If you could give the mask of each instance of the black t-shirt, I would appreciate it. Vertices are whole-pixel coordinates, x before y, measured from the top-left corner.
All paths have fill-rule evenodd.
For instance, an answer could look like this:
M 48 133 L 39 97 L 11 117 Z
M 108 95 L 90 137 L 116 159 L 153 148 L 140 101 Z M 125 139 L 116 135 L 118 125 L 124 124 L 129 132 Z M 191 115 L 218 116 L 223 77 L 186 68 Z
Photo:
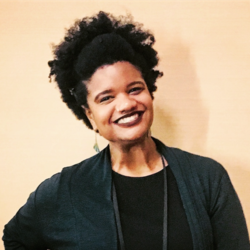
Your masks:
M 141 177 L 129 177 L 121 175 L 113 171 L 113 177 L 116 189 L 118 203 L 122 229 L 126 250 L 162 250 L 163 238 L 163 220 L 164 182 L 163 175 L 165 172 L 163 170 L 149 176 Z M 167 167 L 168 203 L 168 250 L 192 250 L 193 246 L 191 233 L 183 205 L 180 196 L 175 178 L 169 166 Z

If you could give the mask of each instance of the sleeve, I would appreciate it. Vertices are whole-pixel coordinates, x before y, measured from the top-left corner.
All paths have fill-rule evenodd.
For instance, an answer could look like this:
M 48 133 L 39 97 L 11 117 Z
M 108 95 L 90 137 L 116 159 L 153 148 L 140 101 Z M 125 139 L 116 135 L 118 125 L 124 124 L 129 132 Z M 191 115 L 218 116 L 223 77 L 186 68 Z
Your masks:
M 226 171 L 225 171 L 221 178 L 216 194 L 213 201 L 212 208 L 210 215 L 214 238 L 214 250 L 250 250 L 249 237 L 246 223 L 241 205 L 238 197 L 235 191 L 228 175 Z
M 25 205 L 19 209 L 15 216 L 9 221 L 7 225 L 5 225 L 3 239 L 5 250 L 24 250 L 28 249 L 30 250 L 34 249 L 39 250 L 46 249 L 41 238 L 40 233 L 39 222 L 36 209 L 35 198 L 36 194 L 34 191 L 29 197 Z

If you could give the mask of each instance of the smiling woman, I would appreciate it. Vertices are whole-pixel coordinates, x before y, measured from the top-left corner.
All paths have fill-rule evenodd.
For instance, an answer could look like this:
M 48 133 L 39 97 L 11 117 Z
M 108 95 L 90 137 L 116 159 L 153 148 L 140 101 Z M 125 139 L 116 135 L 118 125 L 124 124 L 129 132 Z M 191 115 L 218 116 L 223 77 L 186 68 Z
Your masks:
M 151 33 L 142 29 L 142 25 L 136 24 L 128 17 L 116 18 L 109 14 L 101 12 L 95 16 L 77 21 L 73 27 L 69 29 L 62 43 L 54 47 L 54 59 L 48 63 L 51 69 L 50 77 L 54 76 L 62 95 L 63 100 L 79 119 L 83 120 L 87 127 L 94 130 L 109 141 L 109 145 L 98 154 L 73 166 L 65 168 L 59 173 L 44 181 L 30 196 L 27 202 L 5 227 L 3 239 L 6 249 L 53 249 L 128 250 L 158 250 L 162 249 L 191 250 L 250 250 L 246 223 L 238 197 L 224 168 L 214 160 L 196 155 L 177 149 L 168 147 L 150 135 L 150 130 L 153 120 L 153 93 L 156 89 L 155 80 L 163 74 L 155 69 L 158 62 L 157 53 L 153 48 L 154 38 Z
M 128 144 L 136 143 L 138 139 L 143 140 L 148 136 L 149 130 L 152 124 L 153 116 L 153 101 L 146 84 L 139 70 L 134 66 L 128 62 L 117 62 L 116 64 L 103 66 L 96 70 L 87 84 L 88 94 L 87 100 L 88 108 L 83 106 L 87 116 L 94 130 L 98 130 L 100 134 L 108 140 L 112 149 L 115 145 L 120 144 L 124 146 Z

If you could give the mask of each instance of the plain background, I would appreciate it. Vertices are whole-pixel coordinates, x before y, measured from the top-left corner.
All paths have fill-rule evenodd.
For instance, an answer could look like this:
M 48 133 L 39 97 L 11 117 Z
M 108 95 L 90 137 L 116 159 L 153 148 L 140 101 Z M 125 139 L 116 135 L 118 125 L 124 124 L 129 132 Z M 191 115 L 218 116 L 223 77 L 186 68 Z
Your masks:
M 94 14 L 101 10 L 107 11 L 117 15 L 129 13 L 134 16 L 134 20 L 143 23 L 145 27 L 153 32 L 156 38 L 155 46 L 160 58 L 159 68 L 164 72 L 164 76 L 158 82 L 158 90 L 155 96 L 155 119 L 152 129 L 152 134 L 170 146 L 177 147 L 195 153 L 211 157 L 217 160 L 227 169 L 242 203 L 248 225 L 250 227 L 250 201 L 249 197 L 250 185 L 250 97 L 250 2 L 237 0 L 229 1 L 189 1 L 167 0 L 99 1 L 95 0 L 69 1 L 5 1 L 1 0 L 0 5 L 0 127 L 0 158 L 1 162 L 0 181 L 0 229 L 4 226 L 25 202 L 29 194 L 44 180 L 65 167 L 78 162 L 94 154 L 93 146 L 95 134 L 76 119 L 61 100 L 55 82 L 49 83 L 47 61 L 52 59 L 51 44 L 60 42 L 64 35 L 64 29 L 69 27 L 75 19 Z M 98 136 L 99 143 L 102 149 L 107 143 Z

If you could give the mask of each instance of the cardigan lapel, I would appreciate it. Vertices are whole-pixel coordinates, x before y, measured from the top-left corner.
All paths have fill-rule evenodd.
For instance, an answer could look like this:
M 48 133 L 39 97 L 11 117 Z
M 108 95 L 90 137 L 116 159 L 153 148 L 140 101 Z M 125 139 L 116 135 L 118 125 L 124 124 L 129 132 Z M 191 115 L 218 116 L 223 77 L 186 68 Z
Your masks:
M 179 149 L 167 147 L 161 142 L 157 139 L 153 138 L 156 144 L 157 149 L 160 153 L 164 155 L 175 177 L 182 201 L 186 214 L 192 235 L 194 250 L 213 250 L 212 235 L 212 231 L 209 217 L 204 204 L 205 195 L 196 170 L 195 161 L 190 160 L 192 155 L 192 159 L 198 157 L 186 152 Z
M 110 159 L 109 148 L 107 147 L 102 152 L 83 162 L 72 178 L 71 183 L 71 194 L 76 220 L 76 227 L 78 230 L 78 236 L 80 249 L 103 250 L 117 250 L 117 236 L 112 200 L 111 201 L 112 173 Z

